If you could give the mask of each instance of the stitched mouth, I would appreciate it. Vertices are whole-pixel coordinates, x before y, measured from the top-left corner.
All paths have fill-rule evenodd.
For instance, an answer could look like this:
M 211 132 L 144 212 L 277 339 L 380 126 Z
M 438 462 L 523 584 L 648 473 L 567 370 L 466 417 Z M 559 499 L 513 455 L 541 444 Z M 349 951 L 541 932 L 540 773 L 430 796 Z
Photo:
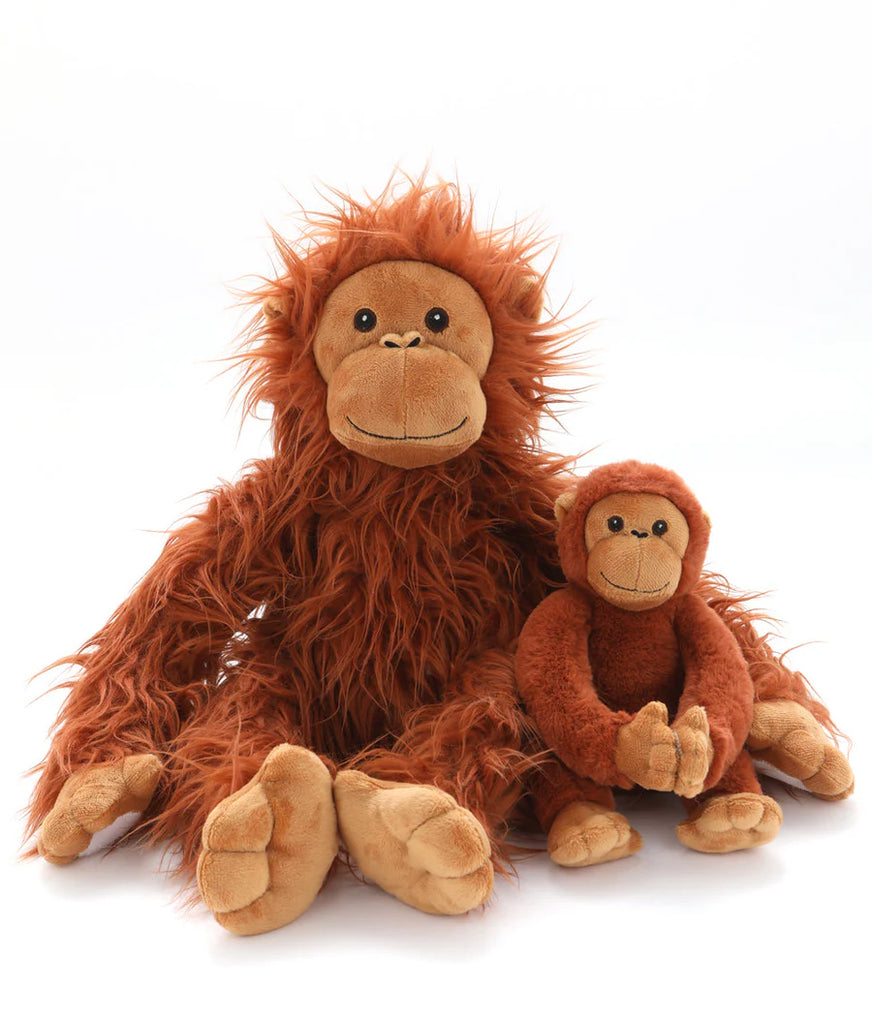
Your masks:
M 365 430 L 356 424 L 346 414 L 346 419 L 351 426 L 360 433 L 372 438 L 401 441 L 408 440 L 430 440 L 445 437 L 457 432 L 467 423 L 469 417 L 465 416 L 458 425 L 448 430 L 438 433 L 430 435 L 406 435 L 400 436 L 379 434 Z
M 664 590 L 669 584 L 668 582 L 659 587 L 652 590 L 645 590 L 637 588 L 629 588 L 615 583 L 608 579 L 600 570 L 600 574 L 607 583 L 614 588 L 629 592 L 647 594 L 655 594 Z

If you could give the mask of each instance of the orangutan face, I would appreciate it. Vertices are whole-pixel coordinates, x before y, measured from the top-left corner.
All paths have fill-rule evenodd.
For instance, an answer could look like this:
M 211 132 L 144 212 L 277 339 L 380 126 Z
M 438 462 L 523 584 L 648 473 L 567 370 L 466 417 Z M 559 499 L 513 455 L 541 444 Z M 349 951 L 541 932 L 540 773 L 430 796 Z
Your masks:
M 587 579 L 593 590 L 613 605 L 630 610 L 646 610 L 664 603 L 675 593 L 681 579 L 683 558 L 689 544 L 689 528 L 685 517 L 673 503 L 663 496 L 650 493 L 616 493 L 602 499 L 591 508 L 586 518 L 584 540 L 588 552 Z
M 314 340 L 315 362 L 328 387 L 327 409 L 330 431 L 345 447 L 386 464 L 408 469 L 443 462 L 465 451 L 480 437 L 486 417 L 486 401 L 480 385 L 491 356 L 494 338 L 488 313 L 480 296 L 462 277 L 420 261 L 386 261 L 369 266 L 344 280 L 327 298 Z

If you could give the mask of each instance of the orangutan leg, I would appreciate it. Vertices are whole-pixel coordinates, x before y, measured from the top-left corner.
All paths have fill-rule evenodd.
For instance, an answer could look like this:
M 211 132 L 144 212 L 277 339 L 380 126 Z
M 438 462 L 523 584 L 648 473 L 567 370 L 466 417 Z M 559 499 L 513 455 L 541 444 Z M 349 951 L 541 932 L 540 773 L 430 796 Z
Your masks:
M 415 908 L 434 914 L 462 914 L 482 904 L 490 894 L 493 882 L 490 845 L 484 829 L 471 812 L 459 806 L 453 797 L 433 786 L 375 780 L 362 772 L 347 770 L 338 773 L 333 787 L 340 831 L 344 843 L 364 874 L 386 891 Z
M 495 649 L 463 665 L 443 701 L 417 709 L 406 721 L 405 730 L 392 749 L 369 750 L 353 761 L 353 769 L 338 773 L 334 791 L 342 837 L 364 873 L 407 904 L 430 913 L 459 914 L 485 903 L 492 889 L 495 862 L 499 868 L 502 842 L 509 818 L 522 795 L 524 780 L 536 763 L 525 751 L 530 726 L 520 709 L 515 690 L 512 655 Z
M 614 810 L 614 799 L 611 789 L 575 775 L 553 756 L 529 775 L 529 786 L 536 816 L 548 837 L 548 853 L 554 862 L 565 867 L 580 867 L 617 860 L 637 852 L 642 846 L 641 838 L 624 816 Z
M 776 837 L 782 822 L 782 811 L 773 799 L 763 794 L 750 756 L 743 750 L 736 761 L 718 783 L 716 788 L 694 799 L 683 801 L 690 812 L 688 819 L 676 828 L 678 839 L 685 845 L 700 852 L 723 853 L 763 845 Z
M 637 852 L 642 846 L 642 839 L 623 815 L 607 806 L 591 802 L 578 802 L 569 805 L 557 816 L 548 833 L 548 852 L 552 860 L 561 866 L 570 867 L 588 866 L 618 860 Z
M 167 756 L 167 776 L 158 806 L 149 822 L 149 839 L 156 845 L 167 844 L 174 856 L 175 874 L 198 884 L 202 898 L 220 924 L 234 933 L 252 934 L 270 930 L 295 919 L 314 899 L 338 850 L 338 841 L 330 771 L 320 757 L 300 746 L 299 713 L 287 675 L 269 646 L 253 649 L 250 661 L 229 676 L 194 717 L 189 719 Z
M 69 863 L 86 851 L 95 835 L 126 814 L 142 812 L 151 801 L 162 769 L 161 760 L 153 754 L 132 755 L 117 763 L 80 769 L 67 780 L 42 825 L 37 840 L 37 851 L 50 863 L 62 865 Z
M 823 800 L 843 800 L 853 792 L 854 776 L 846 757 L 829 739 L 824 730 L 811 713 L 798 703 L 790 700 L 771 700 L 755 704 L 751 729 L 746 745 L 756 759 L 763 761 L 789 776 L 800 781 L 805 788 Z
M 296 919 L 313 902 L 338 852 L 338 836 L 330 771 L 316 754 L 302 747 L 283 744 L 272 750 L 252 780 L 223 801 L 209 814 L 202 832 L 202 850 L 196 870 L 201 896 L 221 926 L 238 935 L 259 934 L 282 926 Z

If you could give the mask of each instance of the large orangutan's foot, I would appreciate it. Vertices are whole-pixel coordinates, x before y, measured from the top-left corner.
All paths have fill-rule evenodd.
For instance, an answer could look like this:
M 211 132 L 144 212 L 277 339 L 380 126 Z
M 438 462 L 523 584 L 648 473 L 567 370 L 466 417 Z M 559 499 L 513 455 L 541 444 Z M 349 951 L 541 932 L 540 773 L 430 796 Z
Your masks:
M 361 772 L 348 770 L 339 773 L 333 785 L 342 839 L 363 873 L 385 890 L 415 908 L 434 914 L 460 914 L 482 905 L 491 893 L 493 882 L 490 845 L 483 827 L 469 811 L 460 807 L 452 797 L 433 786 L 388 782 L 374 779 Z
M 548 854 L 556 864 L 569 867 L 585 866 L 608 862 L 630 856 L 642 847 L 642 839 L 622 814 L 592 802 L 576 802 L 567 806 L 557 815 L 548 833 Z
M 252 781 L 214 807 L 204 826 L 197 876 L 201 896 L 219 924 L 235 934 L 248 935 L 269 931 L 293 921 L 309 907 L 321 887 L 338 850 L 338 834 L 330 772 L 318 756 L 305 748 L 283 744 L 272 750 Z
M 152 754 L 130 756 L 114 764 L 89 767 L 75 772 L 66 782 L 60 792 L 53 808 L 42 824 L 37 841 L 38 853 L 53 864 L 67 864 L 86 851 L 95 835 L 108 827 L 122 815 L 142 812 L 150 803 L 162 769 L 161 759 Z
M 799 704 L 788 700 L 759 702 L 754 705 L 752 726 L 746 745 L 754 757 L 771 765 L 779 771 L 801 782 L 804 787 L 820 798 L 830 800 L 844 799 L 854 791 L 854 776 L 846 757 L 830 740 L 821 726 L 810 712 Z
M 691 815 L 688 820 L 677 826 L 676 831 L 679 840 L 685 845 L 697 851 L 711 853 L 724 853 L 762 845 L 774 839 L 782 824 L 782 813 L 778 804 L 768 796 L 752 793 L 741 793 L 714 796 L 704 801 Z

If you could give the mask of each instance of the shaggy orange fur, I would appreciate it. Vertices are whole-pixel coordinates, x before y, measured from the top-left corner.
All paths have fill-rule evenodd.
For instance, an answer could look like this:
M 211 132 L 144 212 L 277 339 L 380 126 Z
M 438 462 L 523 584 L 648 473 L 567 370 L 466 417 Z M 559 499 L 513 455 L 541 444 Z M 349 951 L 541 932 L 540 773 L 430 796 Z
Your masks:
M 362 203 L 341 196 L 330 214 L 312 219 L 297 244 L 275 238 L 283 270 L 252 297 L 260 304 L 269 299 L 270 317 L 257 313 L 241 355 L 246 410 L 270 403 L 275 455 L 250 464 L 238 482 L 215 489 L 205 507 L 172 533 L 156 563 L 102 629 L 64 662 L 76 668 L 30 807 L 30 832 L 37 830 L 72 770 L 138 753 L 159 753 L 166 769 L 138 836 L 176 847 L 184 875 L 192 876 L 206 815 L 220 800 L 251 779 L 270 749 L 286 741 L 307 746 L 334 764 L 353 765 L 383 778 L 435 782 L 476 813 L 496 840 L 540 748 L 514 697 L 513 646 L 528 613 L 561 581 L 551 513 L 567 463 L 540 448 L 539 418 L 559 393 L 548 378 L 571 371 L 564 350 L 579 332 L 555 318 L 538 321 L 545 280 L 532 266 L 545 248 L 539 237 L 524 230 L 475 230 L 472 206 L 453 185 L 413 182 Z M 359 456 L 340 445 L 327 429 L 324 383 L 314 363 L 312 341 L 324 300 L 339 281 L 382 259 L 428 261 L 464 277 L 483 298 L 492 322 L 495 348 L 483 382 L 488 415 L 480 441 L 449 463 L 405 471 Z M 747 611 L 712 581 L 701 590 L 741 641 L 761 696 L 791 696 L 826 721 L 826 711 L 809 701 L 803 680 L 778 664 Z

